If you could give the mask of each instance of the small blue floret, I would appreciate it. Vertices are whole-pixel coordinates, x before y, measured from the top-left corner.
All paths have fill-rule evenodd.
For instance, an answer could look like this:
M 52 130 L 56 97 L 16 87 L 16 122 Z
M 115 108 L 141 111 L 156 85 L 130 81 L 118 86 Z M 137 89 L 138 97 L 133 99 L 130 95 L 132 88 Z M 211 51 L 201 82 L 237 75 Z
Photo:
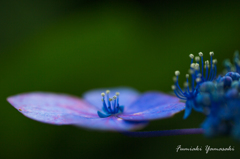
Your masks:
M 105 99 L 105 93 L 101 93 L 102 97 L 103 97 L 102 100 L 103 107 L 102 108 L 103 112 L 98 111 L 98 113 L 97 111 L 99 117 L 101 118 L 105 118 L 110 116 L 114 114 L 118 114 L 123 112 L 124 108 L 124 106 L 119 106 L 119 94 L 120 93 L 116 92 L 116 96 L 113 96 L 113 98 L 110 98 L 109 95 L 110 91 L 108 90 L 106 91 L 107 97 L 107 102 Z
M 232 81 L 233 81 L 231 77 L 229 76 L 225 76 L 221 78 L 220 79 L 218 82 L 223 84 L 223 86 L 225 89 L 231 87 Z
M 200 86 L 209 81 L 213 81 L 215 78 L 217 73 L 217 69 L 216 65 L 217 61 L 211 57 L 215 54 L 212 52 L 210 52 L 210 63 L 208 60 L 204 62 L 203 57 L 203 53 L 201 52 L 200 51 L 199 56 L 195 57 L 195 59 L 196 63 L 193 62 L 194 56 L 193 54 L 188 55 L 191 59 L 190 69 L 189 71 L 191 78 L 191 83 L 189 80 L 189 76 L 187 73 L 186 77 L 186 81 L 184 84 L 184 90 L 181 89 L 178 82 L 178 77 L 180 74 L 179 70 L 175 72 L 176 77 L 174 77 L 174 82 L 176 83 L 172 87 L 176 96 L 180 99 L 186 101 L 186 107 L 184 117 L 185 120 L 190 114 L 192 108 L 197 111 L 202 112 L 203 108 L 198 103 L 196 100 L 198 96 L 198 98 L 199 99 L 198 100 L 203 97 L 199 96 L 199 91 Z M 201 89 L 212 89 L 213 86 L 210 84 L 210 86 L 206 85 Z
M 235 72 L 229 72 L 224 76 L 228 76 L 231 77 L 232 81 L 238 81 L 240 78 L 240 77 L 239 73 Z

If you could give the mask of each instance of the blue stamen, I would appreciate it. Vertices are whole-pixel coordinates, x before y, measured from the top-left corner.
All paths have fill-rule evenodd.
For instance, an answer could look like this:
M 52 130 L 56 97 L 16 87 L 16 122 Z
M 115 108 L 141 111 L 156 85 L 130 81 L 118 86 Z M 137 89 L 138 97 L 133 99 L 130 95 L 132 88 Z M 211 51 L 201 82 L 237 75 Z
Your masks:
M 110 111 L 113 115 L 114 113 L 114 109 L 113 105 L 112 98 L 109 98 L 109 102 L 110 106 L 109 104 Z
M 185 98 L 184 94 L 180 92 L 178 88 L 177 87 L 176 92 L 180 97 Z
M 211 80 L 211 81 L 216 77 L 217 73 L 217 66 L 216 65 L 217 61 L 215 59 L 214 66 L 214 74 Z
M 118 92 L 116 92 L 117 100 L 117 107 L 116 112 L 120 111 L 119 110 L 119 97 L 120 93 Z
M 114 99 L 113 102 L 112 107 L 113 105 L 113 112 L 116 113 L 116 99 Z
M 177 89 L 175 90 L 179 97 L 184 98 L 185 98 L 184 94 L 183 94 Z
M 183 94 L 182 90 L 179 85 L 178 82 L 174 84 L 177 86 L 177 90 L 180 92 L 178 93 L 184 96 L 184 92 Z
M 175 89 L 174 92 L 175 94 L 179 99 L 186 100 L 186 98 L 180 97 L 177 93 Z
M 201 61 L 202 65 L 201 64 L 202 73 L 202 77 L 204 75 L 203 70 L 204 70 L 204 66 L 203 53 L 201 52 L 199 52 L 199 56 L 201 57 Z
M 212 75 L 212 67 L 213 61 L 212 56 L 215 54 L 212 52 L 210 52 L 210 72 L 208 77 L 207 80 L 210 80 Z
M 195 81 L 195 77 L 193 73 L 191 77 L 193 78 L 191 78 L 192 82 L 191 85 L 192 83 L 192 90 L 193 92 L 194 88 L 195 83 L 194 85 Z M 192 68 L 191 67 L 191 69 L 192 69 Z
M 189 84 L 189 80 L 188 82 L 189 75 L 187 73 L 186 77 L 187 89 L 188 93 L 190 93 Z
M 205 61 L 206 68 L 205 77 L 205 81 L 207 81 L 208 77 L 207 79 L 208 75 L 208 71 L 209 67 L 208 69 L 209 64 L 208 61 Z
M 105 94 L 103 93 L 101 94 L 103 98 L 102 97 L 103 106 L 103 110 L 108 113 L 109 113 L 105 100 Z
M 112 99 L 111 104 L 112 115 L 113 114 L 117 113 L 114 111 L 116 111 L 115 108 L 114 103 L 115 105 L 114 100 L 115 99 Z
M 108 109 L 112 110 L 111 109 L 111 106 L 109 98 L 109 95 L 110 91 L 108 90 L 106 91 L 108 104 Z

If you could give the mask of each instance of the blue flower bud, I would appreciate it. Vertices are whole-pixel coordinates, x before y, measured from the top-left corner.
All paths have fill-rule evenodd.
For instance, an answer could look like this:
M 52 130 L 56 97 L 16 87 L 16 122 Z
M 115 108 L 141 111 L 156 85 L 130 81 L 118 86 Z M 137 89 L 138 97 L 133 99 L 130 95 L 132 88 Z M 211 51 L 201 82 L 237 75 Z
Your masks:
M 229 76 L 225 76 L 221 78 L 219 82 L 222 82 L 223 83 L 223 87 L 226 88 L 232 87 L 231 86 L 232 82 L 232 78 Z
M 237 89 L 233 88 L 231 89 L 230 89 L 225 93 L 225 97 L 228 99 L 238 98 L 239 97 L 239 93 Z
M 200 89 L 199 87 L 200 92 L 206 92 L 210 93 L 216 90 L 216 87 L 214 83 L 210 81 L 208 81 L 203 83 L 200 85 Z
M 240 74 L 236 72 L 229 72 L 225 75 L 231 77 L 232 79 L 232 81 L 236 81 L 237 79 L 237 82 L 240 78 Z
M 196 102 L 198 105 L 207 106 L 209 107 L 211 104 L 211 97 L 209 96 L 212 96 L 208 93 L 199 93 L 196 98 Z

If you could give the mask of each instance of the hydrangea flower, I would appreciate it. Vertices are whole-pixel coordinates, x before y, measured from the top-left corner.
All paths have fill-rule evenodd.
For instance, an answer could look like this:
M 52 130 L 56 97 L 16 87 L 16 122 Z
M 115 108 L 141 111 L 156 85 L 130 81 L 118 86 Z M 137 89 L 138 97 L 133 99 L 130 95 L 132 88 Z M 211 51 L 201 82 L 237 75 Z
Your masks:
M 208 60 L 206 61 L 204 66 L 203 54 L 204 53 L 200 52 L 198 57 L 197 55 L 195 58 L 196 63 L 193 63 L 194 55 L 190 53 L 189 57 L 191 58 L 190 68 L 189 72 L 191 76 L 191 83 L 190 83 L 189 78 L 189 74 L 186 74 L 186 81 L 184 84 L 184 89 L 183 91 L 179 85 L 178 80 L 180 73 L 179 71 L 175 71 L 176 78 L 175 76 L 173 79 L 175 83 L 172 87 L 176 96 L 180 99 L 186 101 L 186 106 L 185 110 L 184 119 L 185 119 L 190 115 L 192 108 L 197 111 L 201 112 L 203 111 L 202 107 L 197 104 L 197 100 L 199 93 L 199 89 L 200 85 L 204 83 L 204 82 L 211 81 L 216 77 L 217 69 L 216 65 L 217 61 L 215 58 L 214 61 L 212 57 L 215 53 L 211 52 L 210 53 L 210 65 Z M 191 87 L 190 89 L 189 84 Z
M 185 92 L 189 92 L 188 83 L 186 87 L 186 91 L 181 94 L 180 95 L 181 91 L 174 89 L 176 94 L 182 99 L 186 99 L 186 107 L 185 114 L 190 115 L 189 109 L 188 102 L 192 100 L 192 108 L 206 115 L 206 119 L 201 126 L 203 129 L 204 134 L 208 137 L 220 136 L 225 135 L 230 135 L 239 140 L 240 140 L 240 76 L 239 72 L 240 68 L 240 63 L 239 56 L 238 52 L 235 52 L 234 61 L 235 66 L 233 67 L 229 60 L 225 61 L 224 64 L 228 72 L 223 76 L 219 75 L 217 79 L 214 79 L 216 72 L 211 75 L 212 68 L 216 68 L 214 60 L 210 59 L 214 65 L 210 69 L 210 78 L 202 78 L 198 80 L 199 77 L 203 77 L 200 75 L 194 75 L 199 72 L 198 65 L 194 67 L 193 80 L 196 76 L 196 87 L 194 87 L 193 92 L 192 98 L 189 98 Z M 206 65 L 205 75 L 207 75 L 208 69 Z M 174 87 L 179 87 L 178 82 Z M 193 83 L 192 87 L 195 85 Z M 210 54 L 211 57 L 211 51 Z
M 210 137 L 222 135 L 233 135 L 235 138 L 240 139 L 240 126 L 239 128 L 240 120 L 240 84 L 239 79 L 240 75 L 238 73 L 234 72 L 229 72 L 224 76 L 219 78 L 215 83 L 215 87 L 210 91 L 205 94 L 208 94 L 209 106 L 205 107 L 206 111 L 205 110 L 205 115 L 207 115 L 207 117 L 202 125 L 202 127 L 204 130 L 206 136 Z M 237 76 L 239 77 L 237 78 L 233 78 Z M 229 76 L 229 75 L 233 75 L 234 76 Z M 205 100 L 204 97 L 203 100 Z
M 184 103 L 180 102 L 178 98 L 158 92 L 148 92 L 141 95 L 136 90 L 129 88 L 113 88 L 111 92 L 107 89 L 106 93 L 102 92 L 106 89 L 98 89 L 87 92 L 83 95 L 83 99 L 64 94 L 45 93 L 41 92 L 19 94 L 8 98 L 8 102 L 24 115 L 32 119 L 49 124 L 62 125 L 74 125 L 86 128 L 102 130 L 121 131 L 127 131 L 141 128 L 147 125 L 149 120 L 165 118 L 172 116 L 185 108 Z M 112 94 L 116 91 L 116 95 Z
M 238 72 L 228 72 L 223 76 L 219 76 L 217 80 L 211 83 L 215 86 L 209 91 L 204 93 L 208 94 L 209 105 L 204 109 L 206 109 L 205 113 L 207 117 L 202 125 L 204 132 L 207 137 L 211 137 L 225 135 L 230 135 L 239 140 L 240 140 L 240 83 L 239 78 L 240 80 L 240 75 Z M 234 60 L 236 68 L 229 69 L 227 64 L 227 68 L 230 71 L 235 70 L 237 71 L 239 66 L 238 67 L 239 60 L 236 56 L 238 57 L 238 53 L 236 51 Z M 224 64 L 226 67 L 226 60 Z

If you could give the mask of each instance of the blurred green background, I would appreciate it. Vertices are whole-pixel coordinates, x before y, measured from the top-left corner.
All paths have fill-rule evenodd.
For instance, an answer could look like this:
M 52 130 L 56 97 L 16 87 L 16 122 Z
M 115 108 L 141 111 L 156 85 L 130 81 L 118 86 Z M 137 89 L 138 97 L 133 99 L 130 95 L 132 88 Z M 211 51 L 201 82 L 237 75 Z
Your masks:
M 86 90 L 104 87 L 129 86 L 137 89 L 142 92 L 152 90 L 171 92 L 172 79 L 175 70 L 180 70 L 183 77 L 189 68 L 190 60 L 188 56 L 191 52 L 196 55 L 201 50 L 205 55 L 205 59 L 209 57 L 209 52 L 213 50 L 218 61 L 218 71 L 222 70 L 222 60 L 226 58 L 232 58 L 233 53 L 236 49 L 240 49 L 240 3 L 232 3 L 224 1 L 213 2 L 209 1 L 198 3 L 191 1 L 149 1 L 139 0 L 123 1 L 49 0 L 24 0 L 20 1 L 8 0 L 1 0 L 0 5 L 0 73 L 1 103 L 0 120 L 0 158 L 35 158 L 125 158 L 196 158 L 232 158 L 240 155 L 240 144 L 229 138 L 206 139 L 201 135 L 175 136 L 150 138 L 129 138 L 117 133 L 91 131 L 71 126 L 57 126 L 40 123 L 25 117 L 16 110 L 6 101 L 6 97 L 25 92 L 38 91 L 61 92 L 81 96 Z M 204 118 L 201 114 L 193 113 L 187 120 L 183 120 L 183 111 L 172 118 L 152 122 L 144 131 L 199 127 Z M 176 152 L 177 145 L 184 147 L 194 147 L 198 146 L 203 148 L 207 145 L 214 147 L 235 147 L 235 152 L 210 152 L 206 155 L 204 150 L 200 152 Z M 182 84 L 185 79 L 180 77 Z

